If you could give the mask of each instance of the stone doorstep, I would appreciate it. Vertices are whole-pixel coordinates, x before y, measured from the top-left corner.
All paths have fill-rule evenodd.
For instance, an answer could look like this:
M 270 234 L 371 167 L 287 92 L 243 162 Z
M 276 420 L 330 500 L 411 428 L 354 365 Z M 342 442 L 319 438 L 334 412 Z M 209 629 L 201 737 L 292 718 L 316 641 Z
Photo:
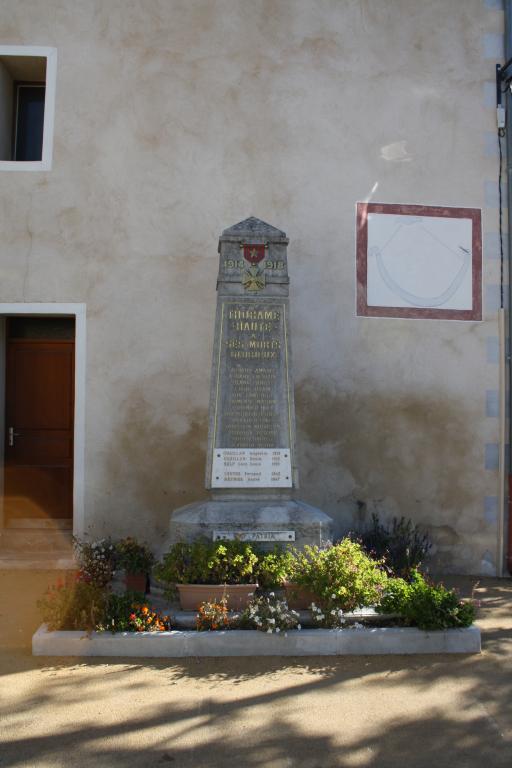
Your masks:
M 61 530 L 72 531 L 73 525 L 72 519 L 23 518 L 13 519 L 6 522 L 6 529 L 15 530 L 25 529 L 46 530 Z
M 55 552 L 49 553 L 14 553 L 0 552 L 0 571 L 5 570 L 9 571 L 14 570 L 42 570 L 46 571 L 59 570 L 77 570 L 77 565 L 75 561 L 72 557 L 59 557 Z
M 427 632 L 412 628 L 398 628 L 394 627 L 332 630 L 315 629 L 293 630 L 286 634 L 272 635 L 253 630 L 234 630 L 210 632 L 174 631 L 154 633 L 104 633 L 80 631 L 65 631 L 49 632 L 43 624 L 32 637 L 32 652 L 34 656 L 62 656 L 85 657 L 94 656 L 155 658 L 273 656 L 334 656 L 349 655 L 472 654 L 481 652 L 481 631 L 475 624 L 469 628 Z

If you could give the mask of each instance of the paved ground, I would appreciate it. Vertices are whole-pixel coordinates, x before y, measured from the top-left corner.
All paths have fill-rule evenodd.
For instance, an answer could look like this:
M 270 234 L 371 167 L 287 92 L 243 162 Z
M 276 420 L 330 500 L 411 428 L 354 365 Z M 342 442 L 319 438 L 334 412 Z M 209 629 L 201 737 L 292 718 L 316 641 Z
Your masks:
M 363 766 L 370 768 L 510 768 L 512 764 L 512 581 L 483 580 L 476 590 L 476 597 L 482 601 L 479 622 L 484 634 L 484 650 L 480 656 L 392 657 L 269 659 L 128 660 L 103 662 L 74 659 L 32 659 L 29 647 L 31 632 L 39 624 L 34 602 L 47 583 L 48 574 L 0 573 L 0 767 L 60 767 L 205 766 L 332 768 L 342 766 Z M 464 591 L 470 591 L 473 583 L 468 579 L 460 581 Z

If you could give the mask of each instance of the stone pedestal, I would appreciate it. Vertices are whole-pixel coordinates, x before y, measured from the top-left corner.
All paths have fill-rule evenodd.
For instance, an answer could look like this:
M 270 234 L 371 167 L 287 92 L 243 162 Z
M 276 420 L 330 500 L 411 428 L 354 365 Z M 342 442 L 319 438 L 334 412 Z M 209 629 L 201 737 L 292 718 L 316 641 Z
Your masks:
M 286 533 L 293 531 L 295 537 L 287 542 L 301 549 L 306 544 L 319 546 L 332 538 L 332 519 L 320 510 L 301 501 L 286 499 L 278 500 L 206 500 L 189 504 L 174 511 L 172 515 L 169 534 L 164 551 L 171 545 L 180 541 L 190 542 L 202 537 L 211 540 L 217 532 L 233 533 L 251 532 L 252 536 L 248 540 L 265 548 L 272 547 L 277 543 L 285 545 L 288 540 L 283 536 L 271 536 L 279 532 Z

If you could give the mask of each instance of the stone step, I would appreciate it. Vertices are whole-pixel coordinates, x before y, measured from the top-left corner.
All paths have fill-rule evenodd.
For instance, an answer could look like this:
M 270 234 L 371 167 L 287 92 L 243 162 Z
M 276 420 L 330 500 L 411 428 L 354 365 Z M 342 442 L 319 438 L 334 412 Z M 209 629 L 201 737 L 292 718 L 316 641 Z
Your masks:
M 32 552 L 65 552 L 71 556 L 72 552 L 72 536 L 71 531 L 55 529 L 13 528 L 5 528 L 0 533 L 0 553 L 7 552 L 17 553 Z
M 71 518 L 59 519 L 37 518 L 15 518 L 7 521 L 5 527 L 10 530 L 15 529 L 17 530 L 22 529 L 65 530 L 71 531 L 73 526 L 73 522 Z
M 73 558 L 68 556 L 63 552 L 47 552 L 21 553 L 3 552 L 0 548 L 0 571 L 27 570 L 53 571 L 58 570 L 77 570 L 77 565 Z

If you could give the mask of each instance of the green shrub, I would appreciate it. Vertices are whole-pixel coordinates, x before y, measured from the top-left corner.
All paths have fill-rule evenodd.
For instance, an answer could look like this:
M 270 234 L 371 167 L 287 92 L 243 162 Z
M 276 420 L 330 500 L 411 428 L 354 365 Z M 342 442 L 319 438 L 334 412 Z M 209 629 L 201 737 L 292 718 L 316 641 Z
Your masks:
M 277 548 L 270 552 L 258 554 L 258 562 L 255 568 L 258 583 L 261 588 L 267 590 L 279 587 L 288 579 L 290 569 L 293 558 L 292 553 L 288 550 L 284 550 Z
M 38 602 L 38 607 L 41 612 L 43 620 L 51 631 L 56 630 L 93 630 L 103 618 L 107 599 L 107 593 L 105 589 L 94 584 L 81 581 L 77 581 L 71 585 L 67 586 L 61 583 L 50 587 Z
M 140 604 L 144 602 L 144 595 L 137 592 L 127 592 L 121 595 L 113 594 L 108 595 L 103 616 L 97 626 L 97 630 L 116 632 L 131 631 L 133 628 L 132 623 L 129 618 L 135 604 Z
M 116 566 L 124 570 L 129 573 L 136 574 L 140 573 L 144 574 L 148 574 L 155 561 L 154 556 L 147 545 L 138 543 L 133 537 L 126 537 L 115 544 L 115 554 Z
M 461 601 L 455 590 L 448 590 L 441 584 L 436 585 L 425 580 L 423 576 L 417 572 L 412 572 L 410 583 L 401 578 L 389 579 L 379 610 L 384 613 L 397 613 L 403 618 L 406 624 L 425 630 L 440 630 L 444 629 L 470 626 L 473 622 L 475 615 L 474 603 Z
M 59 583 L 49 588 L 38 604 L 43 620 L 51 631 L 58 630 L 91 630 L 116 632 L 129 631 L 162 631 L 170 627 L 168 616 L 162 615 L 144 603 L 144 596 L 135 592 L 118 595 L 110 593 L 105 589 L 82 581 L 78 581 L 69 586 Z
M 347 538 L 337 544 L 324 549 L 313 546 L 306 546 L 303 552 L 295 550 L 289 568 L 289 581 L 307 589 L 316 595 L 322 608 L 329 609 L 339 608 L 346 612 L 361 607 L 379 603 L 387 578 L 379 563 L 368 556 L 359 544 Z
M 428 534 L 409 520 L 403 517 L 399 519 L 394 518 L 390 529 L 380 522 L 378 515 L 373 513 L 371 525 L 362 534 L 356 535 L 366 552 L 377 560 L 384 560 L 386 565 L 394 575 L 407 579 L 411 576 L 412 572 L 419 567 L 430 551 L 432 544 Z
M 162 563 L 155 567 L 155 574 L 157 578 L 169 587 L 175 584 L 187 583 L 194 584 L 233 584 L 252 583 L 256 577 L 256 565 L 258 561 L 258 557 L 249 544 L 235 540 L 214 542 L 198 540 L 192 543 L 181 542 L 174 545 L 164 557 Z

